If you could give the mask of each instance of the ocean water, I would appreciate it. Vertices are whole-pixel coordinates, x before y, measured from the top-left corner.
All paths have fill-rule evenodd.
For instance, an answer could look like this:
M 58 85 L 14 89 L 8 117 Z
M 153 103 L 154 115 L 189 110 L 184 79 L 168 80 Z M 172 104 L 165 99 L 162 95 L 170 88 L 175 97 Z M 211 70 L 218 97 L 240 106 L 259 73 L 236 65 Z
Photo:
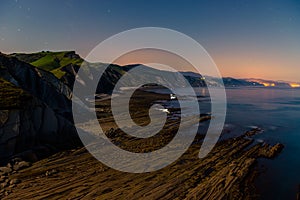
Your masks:
M 226 90 L 228 101 L 228 110 L 226 123 L 232 124 L 242 130 L 248 126 L 258 126 L 265 131 L 255 137 L 257 137 L 269 143 L 273 144 L 278 142 L 283 143 L 285 147 L 281 154 L 273 160 L 262 159 L 258 162 L 266 170 L 256 179 L 256 184 L 262 199 L 295 199 L 300 181 L 300 89 L 266 88 L 232 88 Z
M 240 134 L 254 127 L 262 128 L 263 132 L 255 136 L 257 140 L 262 140 L 268 143 L 273 144 L 280 142 L 286 146 L 279 156 L 272 160 L 264 159 L 259 159 L 259 167 L 264 170 L 258 177 L 255 182 L 262 199 L 295 199 L 300 181 L 300 89 L 276 88 L 260 88 L 238 87 L 236 88 L 226 88 L 227 100 L 227 109 L 226 122 L 224 128 L 224 137 L 233 137 Z M 195 88 L 196 93 L 201 96 L 207 96 L 208 92 L 200 88 Z M 207 106 L 207 98 L 200 98 L 203 107 Z M 162 89 L 158 92 L 164 92 Z

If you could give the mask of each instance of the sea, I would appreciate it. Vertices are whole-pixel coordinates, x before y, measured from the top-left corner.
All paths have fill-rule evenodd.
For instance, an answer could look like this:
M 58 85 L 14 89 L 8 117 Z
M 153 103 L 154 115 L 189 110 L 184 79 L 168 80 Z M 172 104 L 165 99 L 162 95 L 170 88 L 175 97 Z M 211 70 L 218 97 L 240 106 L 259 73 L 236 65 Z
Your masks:
M 259 195 L 259 199 L 296 199 L 296 195 L 299 190 L 300 180 L 300 89 L 294 88 L 257 87 L 232 87 L 226 88 L 227 104 L 227 108 L 226 121 L 224 125 L 224 129 L 225 137 L 234 137 L 254 128 L 261 128 L 262 132 L 255 136 L 255 139 L 261 142 L 266 142 L 270 144 L 282 143 L 285 147 L 278 157 L 271 159 L 260 159 L 258 163 L 260 173 L 255 182 Z M 199 97 L 199 103 L 204 104 L 208 102 L 208 91 L 201 88 L 193 88 Z M 164 93 L 170 92 L 168 90 L 160 89 L 155 89 L 155 92 Z

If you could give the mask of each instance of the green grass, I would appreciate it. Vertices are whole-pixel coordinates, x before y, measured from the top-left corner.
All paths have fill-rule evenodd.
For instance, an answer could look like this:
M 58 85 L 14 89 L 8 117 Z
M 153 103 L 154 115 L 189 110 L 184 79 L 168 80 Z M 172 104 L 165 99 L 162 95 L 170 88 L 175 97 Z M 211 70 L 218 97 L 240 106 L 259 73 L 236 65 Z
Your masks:
M 62 78 L 65 74 L 65 72 L 61 69 L 69 64 L 80 65 L 83 61 L 84 60 L 79 57 L 71 57 L 70 55 L 74 54 L 74 52 L 67 51 L 57 52 L 43 52 L 45 51 L 37 53 L 29 54 L 12 54 L 12 55 L 25 62 L 27 62 L 36 67 L 50 72 L 54 74 L 57 78 Z
M 52 73 L 59 79 L 60 79 L 67 73 L 63 71 L 62 72 L 61 68 L 56 68 L 58 69 L 51 70 L 51 74 Z
M 49 54 L 35 61 L 30 63 L 32 65 L 45 70 L 48 71 L 50 71 L 58 68 L 61 67 L 60 64 L 59 59 L 54 55 Z

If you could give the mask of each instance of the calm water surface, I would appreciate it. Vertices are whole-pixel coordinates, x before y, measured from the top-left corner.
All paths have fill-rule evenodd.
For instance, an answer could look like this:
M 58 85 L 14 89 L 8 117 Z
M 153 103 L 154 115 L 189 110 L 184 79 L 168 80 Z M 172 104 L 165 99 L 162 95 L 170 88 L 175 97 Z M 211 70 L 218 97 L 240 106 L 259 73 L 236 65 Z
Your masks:
M 261 199 L 295 199 L 298 186 L 300 183 L 300 89 L 272 88 L 252 88 L 243 87 L 239 88 L 226 88 L 228 104 L 226 122 L 224 129 L 226 130 L 225 137 L 238 135 L 254 127 L 259 127 L 264 130 L 261 134 L 257 135 L 256 139 L 264 140 L 268 143 L 273 144 L 279 142 L 285 145 L 283 152 L 273 160 L 261 159 L 258 164 L 266 170 L 257 179 L 256 184 L 261 195 Z M 207 94 L 202 88 L 196 90 L 199 95 L 203 95 Z
M 257 126 L 262 128 L 264 132 L 256 136 L 256 137 L 272 144 L 279 142 L 284 144 L 285 148 L 279 156 L 273 160 L 262 159 L 260 162 L 267 170 L 258 177 L 256 184 L 261 195 L 261 199 L 295 199 L 298 186 L 300 183 L 300 89 L 262 88 L 231 88 L 226 90 L 228 103 L 228 108 L 226 124 L 234 133 L 240 130 L 246 130 L 252 126 Z

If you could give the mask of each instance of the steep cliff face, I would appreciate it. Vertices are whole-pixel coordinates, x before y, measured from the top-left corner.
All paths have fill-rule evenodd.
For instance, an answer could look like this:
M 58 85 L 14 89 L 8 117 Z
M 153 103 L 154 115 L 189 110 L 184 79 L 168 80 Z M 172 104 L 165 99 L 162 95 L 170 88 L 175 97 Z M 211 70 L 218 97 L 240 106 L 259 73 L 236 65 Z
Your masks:
M 71 90 L 51 73 L 34 67 L 13 57 L 0 54 L 0 91 L 1 95 L 0 112 L 0 161 L 7 159 L 14 155 L 26 152 L 31 154 L 30 159 L 38 159 L 60 149 L 69 148 L 74 146 L 80 144 L 76 130 L 72 123 L 71 104 Z
M 69 112 L 67 105 L 71 98 L 71 90 L 51 73 L 41 69 L 35 67 L 27 63 L 20 61 L 14 57 L 6 56 L 2 54 L 0 57 L 0 66 L 2 66 L 1 71 L 1 77 L 26 91 L 40 99 L 52 108 L 61 113 Z
M 0 160 L 6 160 L 14 155 L 19 154 L 26 157 L 27 152 L 31 154 L 29 159 L 34 161 L 62 149 L 74 147 L 80 143 L 77 137 L 75 128 L 70 121 L 58 114 L 49 107 L 38 100 L 34 98 L 31 105 L 19 110 L 0 110 L 0 116 L 1 120 L 0 125 Z

